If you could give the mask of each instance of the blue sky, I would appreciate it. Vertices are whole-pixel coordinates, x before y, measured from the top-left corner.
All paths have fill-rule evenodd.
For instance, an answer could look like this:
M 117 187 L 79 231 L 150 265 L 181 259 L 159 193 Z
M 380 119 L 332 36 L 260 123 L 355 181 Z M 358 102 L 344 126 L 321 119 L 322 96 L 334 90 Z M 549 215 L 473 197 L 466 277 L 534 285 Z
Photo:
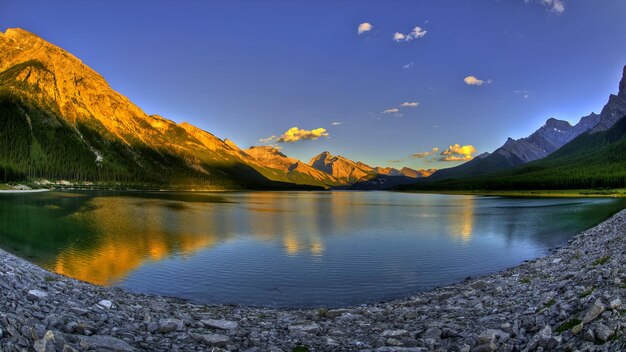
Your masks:
M 451 145 L 473 145 L 478 153 L 494 150 L 509 137 L 519 138 L 530 134 L 551 116 L 575 122 L 582 116 L 601 109 L 609 94 L 615 92 L 626 60 L 626 1 L 518 0 L 304 1 L 24 1 L 0 1 L 0 28 L 20 27 L 33 32 L 73 53 L 105 77 L 112 87 L 128 97 L 148 113 L 158 114 L 179 122 L 187 121 L 224 138 L 230 138 L 243 148 L 261 144 L 260 139 L 277 136 L 267 143 L 280 145 L 286 154 L 305 160 L 324 150 L 375 165 L 446 168 L 459 163 L 409 157 L 413 154 L 439 148 L 438 155 Z M 305 130 L 326 129 L 321 138 L 288 143 L 279 137 L 295 126 Z M 421 34 L 412 40 L 393 41 L 394 33 L 408 34 L 417 26 Z M 470 75 L 483 81 L 483 85 L 468 85 L 463 80 Z M 357 34 L 360 23 L 371 23 L 371 30 Z M 399 107 L 403 102 L 420 104 L 416 107 Z M 398 109 L 399 113 L 382 113 L 390 109 Z

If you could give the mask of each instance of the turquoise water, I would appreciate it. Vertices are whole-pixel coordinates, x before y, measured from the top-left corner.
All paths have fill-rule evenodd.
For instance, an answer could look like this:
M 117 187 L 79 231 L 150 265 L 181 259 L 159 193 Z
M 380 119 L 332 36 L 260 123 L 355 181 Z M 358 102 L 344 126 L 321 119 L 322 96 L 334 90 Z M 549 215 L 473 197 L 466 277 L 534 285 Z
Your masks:
M 600 222 L 625 206 L 625 199 L 557 198 L 521 198 L 412 194 L 389 192 L 276 192 L 194 193 L 47 192 L 31 194 L 0 194 L 0 247 L 56 272 L 101 285 L 119 286 L 132 291 L 181 297 L 200 302 L 292 307 L 335 306 L 365 303 L 401 297 L 473 276 L 497 271 L 546 254 L 550 248 L 563 245 L 573 235 Z

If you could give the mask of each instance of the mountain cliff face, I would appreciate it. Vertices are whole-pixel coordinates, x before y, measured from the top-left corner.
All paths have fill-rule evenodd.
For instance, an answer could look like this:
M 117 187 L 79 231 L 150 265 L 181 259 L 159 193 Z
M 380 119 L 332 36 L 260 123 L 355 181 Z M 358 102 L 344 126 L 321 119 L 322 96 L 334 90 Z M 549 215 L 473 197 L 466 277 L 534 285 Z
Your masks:
M 436 169 L 431 168 L 429 169 L 421 169 L 417 170 L 406 167 L 403 167 L 400 171 L 401 175 L 409 177 L 414 178 L 428 177 L 438 170 Z
M 268 169 L 276 170 L 287 177 L 283 180 L 299 184 L 303 184 L 327 187 L 342 185 L 342 182 L 331 175 L 316 169 L 304 163 L 297 159 L 289 157 L 282 153 L 276 148 L 268 146 L 254 146 L 243 151 L 254 159 L 256 163 Z
M 28 178 L 61 178 L 78 181 L 115 182 L 119 184 L 174 185 L 186 188 L 221 189 L 244 188 L 280 188 L 289 186 L 270 181 L 263 173 L 269 171 L 249 161 L 250 157 L 236 147 L 207 132 L 185 123 L 179 124 L 157 115 L 148 115 L 128 99 L 111 88 L 103 77 L 64 50 L 26 31 L 19 29 L 9 29 L 4 33 L 0 33 L 0 126 L 0 179 L 9 180 Z
M 373 167 L 359 161 L 355 162 L 342 156 L 334 156 L 326 151 L 314 157 L 310 161 L 308 165 L 329 175 L 331 175 L 343 185 L 350 185 L 371 180 L 380 176 L 387 176 L 379 179 L 386 181 L 376 181 L 367 184 L 370 189 L 376 185 L 386 186 L 388 177 L 402 177 L 411 179 L 428 176 L 435 170 L 414 170 L 406 167 L 401 170 L 388 167 Z
M 314 157 L 310 160 L 309 165 L 318 170 L 326 173 L 332 176 L 344 184 L 352 184 L 357 182 L 365 177 L 374 175 L 375 173 L 371 167 L 363 165 L 361 166 L 354 162 L 341 156 L 334 156 L 326 151 Z
M 626 114 L 626 65 L 623 76 L 619 86 L 619 95 L 610 95 L 608 103 L 604 107 L 599 115 L 594 113 L 584 117 L 575 125 L 571 126 L 568 122 L 552 118 L 547 120 L 543 126 L 527 137 L 516 140 L 509 138 L 504 145 L 489 155 L 478 157 L 468 162 L 453 168 L 439 170 L 429 177 L 430 181 L 452 178 L 470 177 L 482 175 L 517 166 L 546 157 L 585 132 L 595 133 L 607 130 L 613 126 L 620 118 Z
M 626 112 L 626 65 L 623 71 L 623 75 L 619 85 L 619 91 L 617 95 L 611 94 L 607 103 L 602 110 L 600 114 L 600 118 L 598 124 L 590 132 L 595 133 L 607 130 L 623 117 Z

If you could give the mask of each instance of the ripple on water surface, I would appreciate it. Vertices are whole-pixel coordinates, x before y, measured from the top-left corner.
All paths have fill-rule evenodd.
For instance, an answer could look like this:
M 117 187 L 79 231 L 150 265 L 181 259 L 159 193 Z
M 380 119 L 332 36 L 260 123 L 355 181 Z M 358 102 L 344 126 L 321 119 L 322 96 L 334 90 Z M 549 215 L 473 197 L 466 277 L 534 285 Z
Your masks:
M 412 194 L 385 192 L 304 192 L 196 193 L 141 193 L 97 192 L 67 193 L 47 193 L 0 195 L 0 246 L 54 271 L 97 284 L 123 287 L 133 291 L 181 297 L 200 302 L 276 306 L 337 306 L 370 302 L 400 297 L 473 276 L 503 269 L 547 253 L 547 249 L 563 244 L 573 235 L 600 222 L 625 206 L 624 199 L 518 198 Z

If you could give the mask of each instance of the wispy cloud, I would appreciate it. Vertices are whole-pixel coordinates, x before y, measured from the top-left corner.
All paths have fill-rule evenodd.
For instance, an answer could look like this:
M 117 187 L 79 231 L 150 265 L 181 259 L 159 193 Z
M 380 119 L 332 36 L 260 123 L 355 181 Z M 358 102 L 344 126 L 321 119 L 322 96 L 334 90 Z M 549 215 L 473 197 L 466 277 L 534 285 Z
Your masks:
M 414 62 L 412 61 L 402 66 L 402 68 L 406 70 L 407 69 L 409 69 L 413 67 L 414 66 Z
M 455 145 L 451 145 L 440 153 L 440 157 L 436 160 L 441 161 L 468 161 L 473 159 L 472 154 L 476 153 L 476 148 L 471 145 L 466 145 L 462 146 L 458 144 L 453 144 Z
M 358 34 L 360 35 L 367 32 L 371 31 L 373 29 L 373 25 L 367 22 L 366 22 L 359 24 L 357 31 Z
M 381 113 L 386 114 L 394 114 L 399 112 L 399 109 L 395 108 L 392 108 L 385 110 Z
M 417 107 L 419 104 L 419 102 L 405 102 L 399 105 L 402 107 Z
M 464 80 L 465 84 L 473 86 L 480 86 L 484 84 L 490 84 L 491 82 L 491 80 L 483 80 L 471 75 L 464 78 Z
M 559 14 L 563 13 L 565 10 L 565 5 L 563 0 L 524 0 L 525 3 L 538 3 L 543 5 L 548 11 L 552 13 Z
M 346 123 L 342 121 L 335 121 L 337 122 L 332 122 L 331 124 L 332 126 L 336 126 L 341 125 Z
M 259 139 L 260 142 L 264 144 L 270 143 L 275 141 L 278 138 L 274 135 L 271 136 L 266 138 L 263 138 Z
M 411 155 L 412 158 L 419 158 L 421 159 L 430 156 L 439 151 L 439 148 L 435 147 L 436 148 L 433 148 L 429 151 L 424 152 L 420 152 L 412 154 Z
M 428 31 L 418 26 L 415 26 L 412 31 L 406 34 L 399 32 L 394 33 L 393 38 L 394 41 L 399 42 L 409 42 L 415 39 L 423 38 L 428 32 Z
M 520 96 L 525 99 L 531 98 L 530 97 L 530 92 L 526 90 L 515 90 L 514 93 L 515 94 Z
M 259 139 L 263 143 L 277 142 L 280 143 L 294 143 L 299 141 L 308 140 L 316 140 L 322 137 L 329 137 L 329 134 L 325 128 L 320 128 L 309 130 L 301 129 L 297 127 L 292 127 L 285 132 L 281 135 L 277 137 L 273 135 L 267 138 Z

